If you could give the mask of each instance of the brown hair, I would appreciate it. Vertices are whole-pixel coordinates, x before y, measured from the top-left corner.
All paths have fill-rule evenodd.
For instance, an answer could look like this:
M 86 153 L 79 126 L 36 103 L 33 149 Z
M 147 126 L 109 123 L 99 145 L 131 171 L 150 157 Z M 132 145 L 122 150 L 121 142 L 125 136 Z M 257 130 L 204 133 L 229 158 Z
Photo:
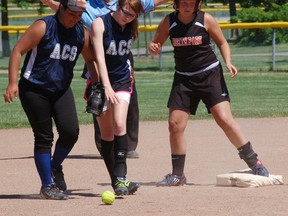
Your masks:
M 137 18 L 139 13 L 143 12 L 143 8 L 141 2 L 141 0 L 119 0 L 118 2 L 120 7 L 122 7 L 126 5 L 129 5 L 132 9 L 137 15 L 137 16 L 132 22 L 131 20 L 132 30 L 132 34 L 133 40 L 135 40 L 137 39 L 139 34 L 138 29 L 138 20 Z

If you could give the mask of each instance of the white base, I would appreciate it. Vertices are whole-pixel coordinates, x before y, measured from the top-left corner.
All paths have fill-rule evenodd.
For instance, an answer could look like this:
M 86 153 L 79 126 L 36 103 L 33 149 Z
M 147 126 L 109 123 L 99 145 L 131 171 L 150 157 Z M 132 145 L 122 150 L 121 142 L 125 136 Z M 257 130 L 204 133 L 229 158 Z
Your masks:
M 226 186 L 247 187 L 259 187 L 273 185 L 284 185 L 283 176 L 279 175 L 271 175 L 270 173 L 269 177 L 266 177 L 252 174 L 252 170 L 250 169 L 244 169 L 246 170 L 241 170 L 225 174 L 220 174 L 216 176 L 216 185 L 219 186 Z

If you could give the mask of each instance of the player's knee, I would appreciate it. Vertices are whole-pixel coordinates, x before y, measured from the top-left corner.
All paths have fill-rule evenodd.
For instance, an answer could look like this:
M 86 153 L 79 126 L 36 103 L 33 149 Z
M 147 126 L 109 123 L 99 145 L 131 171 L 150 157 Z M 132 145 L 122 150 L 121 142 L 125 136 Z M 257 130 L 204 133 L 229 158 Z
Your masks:
M 117 135 L 124 134 L 126 130 L 126 126 L 125 122 L 118 121 L 114 123 L 114 133 Z
M 45 134 L 41 132 L 37 131 L 35 131 L 34 134 L 34 151 L 38 153 L 50 153 L 53 141 L 53 133 L 47 133 Z
M 35 140 L 34 148 L 34 152 L 40 153 L 43 154 L 49 153 L 51 152 L 52 142 L 54 140 Z
M 230 131 L 235 129 L 239 126 L 238 125 L 234 119 L 233 118 L 229 118 L 224 116 L 223 117 L 215 119 L 217 124 L 222 128 L 222 130 L 226 131 Z
M 179 133 L 184 132 L 186 126 L 187 125 L 180 122 L 172 120 L 169 120 L 169 132 L 172 133 Z
M 59 132 L 59 137 L 57 141 L 57 143 L 61 146 L 65 148 L 72 148 L 77 141 L 79 136 L 79 128 L 75 128 L 75 129 L 66 130 L 66 131 Z

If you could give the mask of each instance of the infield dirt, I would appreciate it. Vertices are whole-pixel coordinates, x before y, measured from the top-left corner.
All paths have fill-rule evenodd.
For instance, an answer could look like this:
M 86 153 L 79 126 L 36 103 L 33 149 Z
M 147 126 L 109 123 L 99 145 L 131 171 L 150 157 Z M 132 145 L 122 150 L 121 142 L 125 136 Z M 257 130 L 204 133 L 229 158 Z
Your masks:
M 287 162 L 287 154 L 288 118 L 268 118 L 264 119 L 237 119 L 247 135 L 259 157 L 273 175 L 284 175 L 284 185 L 255 188 L 221 187 L 216 186 L 216 175 L 247 168 L 245 164 L 239 157 L 235 148 L 231 145 L 226 137 L 213 120 L 190 120 L 186 130 L 187 144 L 187 152 L 185 170 L 188 184 L 182 187 L 156 187 L 156 182 L 162 179 L 171 170 L 169 138 L 167 122 L 141 122 L 138 149 L 140 159 L 128 159 L 128 179 L 140 182 L 141 186 L 135 195 L 124 196 L 116 199 L 113 205 L 104 205 L 101 200 L 101 192 L 108 190 L 112 190 L 104 163 L 97 151 L 93 139 L 93 125 L 80 125 L 80 138 L 63 165 L 70 199 L 66 201 L 39 200 L 40 181 L 33 161 L 33 137 L 31 129 L 18 129 L 0 130 L 0 170 L 1 174 L 0 195 L 0 215 L 23 215 L 27 216 L 50 215 L 75 215 L 144 216 L 149 215 L 157 216 L 194 215 L 213 216 L 284 215 L 288 215 L 287 205 L 288 189 L 285 180 L 288 175 Z M 55 140 L 58 135 L 55 131 Z

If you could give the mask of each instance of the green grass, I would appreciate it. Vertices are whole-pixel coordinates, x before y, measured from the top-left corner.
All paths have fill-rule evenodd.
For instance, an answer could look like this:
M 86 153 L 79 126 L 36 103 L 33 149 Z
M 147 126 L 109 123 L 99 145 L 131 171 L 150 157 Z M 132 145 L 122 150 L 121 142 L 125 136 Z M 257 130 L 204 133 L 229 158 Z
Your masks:
M 263 72 L 272 71 L 272 46 L 243 47 L 232 44 L 230 44 L 232 59 L 233 64 L 236 66 L 239 71 L 258 72 Z M 152 57 L 147 53 L 148 56 L 144 55 L 140 55 L 138 56 L 136 51 L 134 52 L 135 60 L 136 64 L 135 65 L 137 71 L 160 71 L 160 60 L 159 55 L 155 57 Z M 288 72 L 288 44 L 277 44 L 275 47 L 276 56 L 275 57 L 275 71 L 282 72 Z M 173 53 L 171 52 L 163 52 L 161 66 L 161 71 L 173 71 L 174 65 Z M 139 39 L 139 45 L 137 40 L 133 45 L 133 49 L 134 47 L 137 51 L 137 46 L 143 48 L 147 46 L 146 43 L 149 44 L 150 40 L 154 33 L 147 33 L 147 39 L 145 43 L 145 40 L 144 33 L 141 31 Z M 8 63 L 9 57 L 0 58 L 0 69 L 8 69 Z M 77 70 L 82 70 L 84 62 L 82 58 L 80 57 L 75 68 Z M 17 40 L 16 35 L 10 35 L 10 45 L 11 49 L 12 49 Z M 171 47 L 170 41 L 168 39 L 164 45 Z M 215 50 L 220 60 L 222 61 L 219 50 Z M 0 57 L 2 54 L 0 51 Z
M 272 50 L 271 46 L 247 47 L 241 47 L 231 44 L 231 53 L 232 63 L 236 66 L 239 71 L 244 72 L 263 72 L 272 71 Z M 274 72 L 288 72 L 288 44 L 276 45 L 275 68 Z M 138 62 L 135 65 L 137 71 L 159 70 L 160 66 L 160 57 L 158 56 L 153 57 L 149 56 L 142 56 L 138 57 L 135 53 L 135 62 Z M 172 52 L 163 52 L 162 59 L 162 71 L 173 71 L 174 67 L 174 61 Z M 219 50 L 217 50 L 217 54 L 219 59 L 223 63 Z
M 231 106 L 233 113 L 236 118 L 252 118 L 275 117 L 288 117 L 288 98 L 287 94 L 288 82 L 288 73 L 276 72 L 278 73 L 246 73 L 239 73 L 236 78 L 232 79 L 228 73 L 224 73 L 231 97 Z M 137 88 L 140 113 L 140 121 L 150 120 L 154 121 L 159 120 L 167 120 L 168 116 L 168 109 L 166 108 L 167 100 L 169 95 L 173 77 L 173 72 L 150 72 L 136 72 L 136 84 Z M 0 101 L 0 129 L 9 128 L 29 127 L 28 121 L 22 109 L 19 99 L 10 104 L 4 103 L 3 98 Z M 72 83 L 80 124 L 92 124 L 92 119 L 90 114 L 85 113 L 85 101 L 82 99 L 85 82 L 80 76 L 81 72 L 75 72 L 75 77 Z M 211 118 L 206 109 L 203 103 L 200 103 L 196 116 L 191 117 L 191 119 L 204 119 Z M 3 93 L 7 84 L 7 75 L 0 73 L 0 92 Z
M 233 64 L 237 67 L 239 74 L 236 79 L 231 79 L 229 74 L 226 72 L 226 80 L 230 93 L 232 110 L 235 117 L 251 118 L 274 117 L 279 117 L 288 116 L 288 98 L 287 93 L 288 79 L 288 60 L 287 56 L 288 44 L 277 44 L 275 48 L 276 54 L 276 70 L 272 72 L 272 46 L 242 47 L 230 43 Z M 173 52 L 165 52 L 162 56 L 161 65 L 159 60 L 159 56 L 153 57 L 149 56 L 139 56 L 135 55 L 135 66 L 137 87 L 141 121 L 150 120 L 167 120 L 168 116 L 168 110 L 166 106 L 170 90 L 173 77 L 174 65 Z M 0 129 L 9 128 L 29 127 L 28 121 L 22 109 L 19 99 L 11 104 L 5 104 L 0 98 Z M 75 68 L 76 72 L 72 85 L 74 91 L 80 124 L 92 124 L 91 114 L 85 113 L 85 101 L 82 99 L 85 82 L 80 76 L 84 63 L 82 58 L 80 57 Z M 133 44 L 133 48 L 142 47 L 147 47 L 155 32 L 141 33 L 138 40 Z M 200 104 L 197 114 L 193 119 L 200 119 L 211 118 L 203 104 Z M 7 84 L 7 74 L 0 74 L 0 90 L 1 96 L 5 89 Z M 31 19 L 10 20 L 10 25 L 27 25 L 31 23 Z M 0 58 L 0 69 L 7 71 L 9 57 L 4 58 Z M 16 34 L 11 34 L 9 42 L 11 50 L 18 39 Z M 223 30 L 224 35 L 229 39 L 230 30 Z M 171 46 L 168 39 L 164 45 Z M 24 10 L 19 14 L 32 12 Z M 217 12 L 216 17 L 223 16 Z M 8 43 L 7 40 L 2 43 Z M 220 51 L 217 51 L 218 56 Z

